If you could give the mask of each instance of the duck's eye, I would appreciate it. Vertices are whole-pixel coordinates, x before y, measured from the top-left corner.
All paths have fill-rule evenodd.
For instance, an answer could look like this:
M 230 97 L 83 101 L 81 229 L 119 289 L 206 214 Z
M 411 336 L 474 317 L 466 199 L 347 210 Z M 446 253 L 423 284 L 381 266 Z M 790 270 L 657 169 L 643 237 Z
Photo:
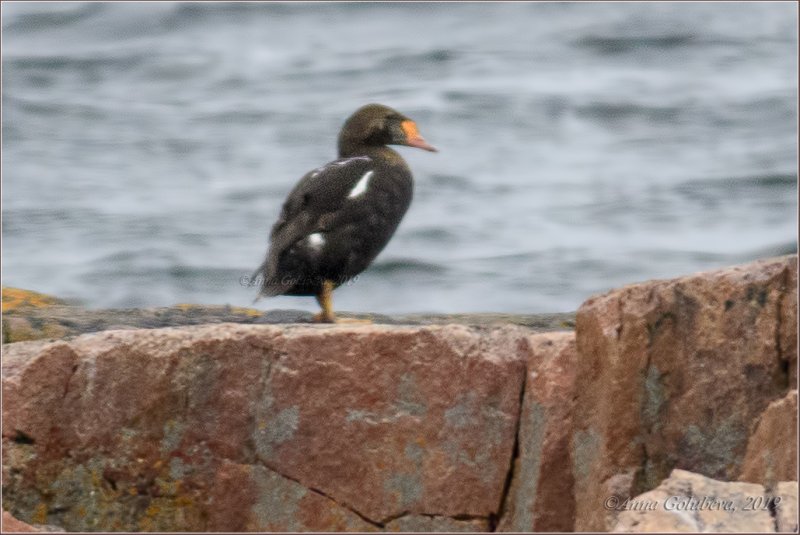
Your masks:
M 391 114 L 386 117 L 386 118 L 385 122 L 386 126 L 390 126 L 394 124 L 400 123 L 403 119 L 403 117 L 398 114 Z

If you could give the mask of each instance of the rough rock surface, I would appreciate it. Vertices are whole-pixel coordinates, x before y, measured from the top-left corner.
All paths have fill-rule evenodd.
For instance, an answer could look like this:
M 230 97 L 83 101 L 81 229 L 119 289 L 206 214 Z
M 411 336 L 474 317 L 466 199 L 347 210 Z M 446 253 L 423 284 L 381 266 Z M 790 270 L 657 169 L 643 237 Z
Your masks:
M 676 467 L 723 479 L 738 479 L 753 423 L 770 402 L 785 395 L 796 374 L 797 349 L 789 344 L 797 328 L 794 295 L 797 290 L 797 255 L 793 255 L 667 281 L 655 281 L 628 286 L 588 300 L 577 312 L 576 331 L 579 358 L 573 442 L 576 510 L 576 531 L 607 530 L 613 525 L 615 512 L 604 509 L 603 501 L 613 494 L 630 497 L 655 487 Z
M 316 326 L 275 327 L 224 324 L 170 329 L 109 331 L 57 342 L 22 342 L 5 346 L 3 362 L 4 495 L 6 507 L 21 520 L 60 525 L 70 530 L 359 530 L 429 525 L 475 529 L 499 513 L 511 461 L 530 346 L 528 330 L 516 327 L 473 329 L 465 327 Z
M 740 480 L 764 484 L 770 487 L 780 481 L 789 481 L 797 477 L 797 451 L 798 390 L 792 390 L 785 397 L 770 404 L 759 418 L 756 428 L 748 443 Z
M 527 375 L 519 428 L 518 453 L 504 513 L 497 531 L 529 532 L 534 531 L 572 531 L 574 524 L 574 504 L 570 449 L 575 372 L 577 361 L 574 333 L 553 333 L 530 336 L 532 350 L 528 360 Z
M 769 495 L 774 498 L 779 496 L 780 502 L 775 504 L 775 509 L 776 531 L 782 533 L 798 533 L 798 481 L 792 481 L 790 482 L 781 482 L 777 484 Z
M 15 518 L 9 513 L 6 511 L 2 511 L 2 529 L 3 533 L 14 533 L 35 532 L 40 531 L 32 526 Z
M 396 532 L 443 532 L 447 533 L 458 532 L 489 532 L 489 524 L 485 519 L 461 520 L 446 517 L 411 515 L 407 515 L 386 524 L 385 531 Z
M 750 483 L 717 481 L 698 474 L 677 469 L 655 489 L 619 504 L 620 512 L 614 532 L 727 532 L 750 533 L 782 531 L 770 505 L 779 494 L 772 495 L 766 492 L 763 486 Z M 782 504 L 789 504 L 791 496 L 782 496 L 774 508 L 780 512 Z M 793 482 L 796 500 L 797 483 Z
M 205 528 L 210 531 L 376 531 L 376 527 L 318 492 L 309 489 L 258 464 L 238 464 L 223 460 L 217 466 L 209 493 L 208 507 L 204 510 L 209 517 Z M 169 529 L 168 523 L 162 528 Z
M 3 343 L 9 343 L 42 339 L 54 339 L 107 330 L 144 328 L 148 329 L 216 323 L 275 324 L 312 323 L 312 313 L 298 310 L 273 310 L 263 311 L 251 308 L 224 306 L 182 304 L 173 306 L 141 309 L 112 309 L 96 310 L 68 304 L 54 297 L 25 290 L 3 287 L 3 317 L 2 321 Z M 339 311 L 338 315 L 344 318 L 364 318 L 372 320 L 375 324 L 398 325 L 442 325 L 493 326 L 516 325 L 527 327 L 535 332 L 570 331 L 574 328 L 575 313 L 529 314 L 494 314 L 490 313 L 456 314 L 417 314 L 388 316 L 377 314 L 355 314 Z
M 35 527 L 49 523 L 73 530 L 248 531 L 518 531 L 611 530 L 620 510 L 605 507 L 608 497 L 628 498 L 654 489 L 672 472 L 675 495 L 699 494 L 721 483 L 673 469 L 686 469 L 719 479 L 754 479 L 759 485 L 718 488 L 720 493 L 760 492 L 759 497 L 781 496 L 783 506 L 769 509 L 772 530 L 797 531 L 797 482 L 777 482 L 793 471 L 792 449 L 780 446 L 793 434 L 785 422 L 796 413 L 796 382 L 797 256 L 790 256 L 678 279 L 634 285 L 588 300 L 578 313 L 576 339 L 572 333 L 532 334 L 539 329 L 568 328 L 570 315 L 507 316 L 503 315 L 410 316 L 385 320 L 423 325 L 342 326 L 257 325 L 308 320 L 306 312 L 182 306 L 136 311 L 90 311 L 37 297 L 15 299 L 3 317 L 3 339 L 55 337 L 119 326 L 127 328 L 53 342 L 41 340 L 9 344 L 3 347 L 3 486 L 5 508 Z M 652 527 L 660 531 L 722 526 L 740 531 L 765 528 L 763 512 L 732 518 L 703 513 L 666 516 Z M 617 528 L 644 530 L 652 520 L 628 509 Z M 159 329 L 162 325 L 209 322 L 216 325 Z
M 4 510 L 2 516 L 2 523 L 0 526 L 0 532 L 5 533 L 36 532 L 47 532 L 52 533 L 65 532 L 65 530 L 59 526 L 44 524 L 33 524 L 33 525 L 20 521 Z

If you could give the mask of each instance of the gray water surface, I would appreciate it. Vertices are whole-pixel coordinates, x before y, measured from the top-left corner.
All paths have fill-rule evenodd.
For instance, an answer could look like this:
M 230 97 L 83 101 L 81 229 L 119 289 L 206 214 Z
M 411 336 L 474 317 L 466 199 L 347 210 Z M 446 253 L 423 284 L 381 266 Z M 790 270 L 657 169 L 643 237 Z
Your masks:
M 382 102 L 414 118 L 438 154 L 400 147 L 415 175 L 415 200 L 393 240 L 367 272 L 335 294 L 337 309 L 383 313 L 497 311 L 518 313 L 574 310 L 589 295 L 635 281 L 675 276 L 797 250 L 797 7 L 795 3 L 375 3 L 371 4 L 165 3 L 2 3 L 3 283 L 79 300 L 91 307 L 159 306 L 182 302 L 249 305 L 256 291 L 242 284 L 266 252 L 267 236 L 287 192 L 304 173 L 335 157 L 335 139 L 345 117 L 366 102 Z M 261 308 L 317 308 L 313 299 L 281 297 L 260 302 Z

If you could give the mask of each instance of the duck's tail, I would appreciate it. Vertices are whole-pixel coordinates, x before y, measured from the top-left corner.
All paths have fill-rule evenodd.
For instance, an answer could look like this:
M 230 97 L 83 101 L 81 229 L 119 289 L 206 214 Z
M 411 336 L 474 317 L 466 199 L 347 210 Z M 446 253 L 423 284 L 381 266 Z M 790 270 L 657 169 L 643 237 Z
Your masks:
M 248 283 L 249 286 L 253 286 L 258 285 L 259 289 L 258 293 L 254 299 L 253 304 L 266 297 L 273 297 L 284 293 L 287 289 L 285 285 L 281 284 L 275 275 L 268 259 L 263 262 L 261 266 L 251 274 Z

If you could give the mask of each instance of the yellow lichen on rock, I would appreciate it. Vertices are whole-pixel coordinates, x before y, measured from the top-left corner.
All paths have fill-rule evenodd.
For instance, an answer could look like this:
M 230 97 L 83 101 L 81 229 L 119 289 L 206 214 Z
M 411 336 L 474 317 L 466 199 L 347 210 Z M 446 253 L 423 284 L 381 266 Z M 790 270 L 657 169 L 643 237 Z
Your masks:
M 197 308 L 199 308 L 199 305 L 187 303 L 179 303 L 173 306 L 175 308 L 182 311 L 188 311 Z
M 264 313 L 261 311 L 256 309 L 243 307 L 230 307 L 231 313 L 239 315 L 244 315 L 254 317 L 259 317 Z
M 48 508 L 46 504 L 40 502 L 36 507 L 32 518 L 32 522 L 36 524 L 44 524 L 47 522 L 47 518 Z
M 65 304 L 64 302 L 54 297 L 44 294 L 28 290 L 10 287 L 2 287 L 2 309 L 3 313 L 22 308 L 33 307 L 38 308 L 56 305 Z

